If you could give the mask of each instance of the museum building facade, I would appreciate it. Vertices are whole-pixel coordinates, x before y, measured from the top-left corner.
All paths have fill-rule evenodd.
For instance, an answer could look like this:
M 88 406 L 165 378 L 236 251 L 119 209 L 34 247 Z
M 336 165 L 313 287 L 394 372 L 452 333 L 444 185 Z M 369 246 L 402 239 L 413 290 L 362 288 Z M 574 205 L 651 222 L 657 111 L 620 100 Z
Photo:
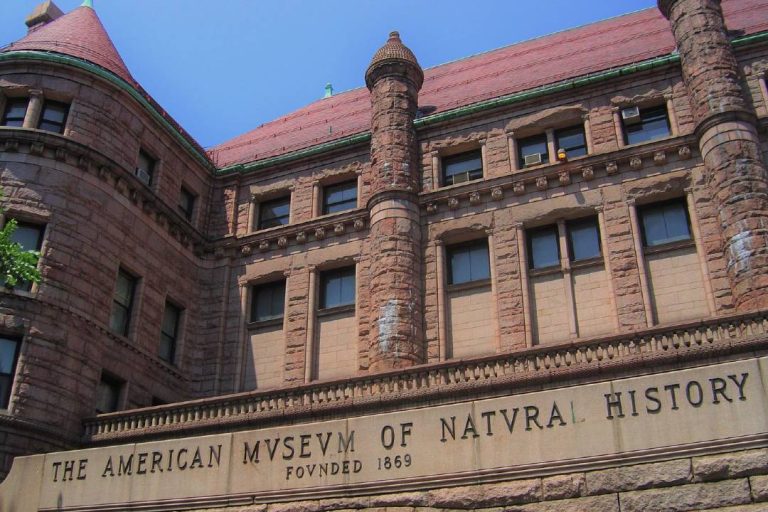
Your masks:
M 27 18 L 28 35 L 0 50 L 0 171 L 5 219 L 17 219 L 16 241 L 40 252 L 41 281 L 0 290 L 0 505 L 0 511 L 214 510 L 251 511 L 420 510 L 611 511 L 766 510 L 768 500 L 768 183 L 765 134 L 768 123 L 768 0 L 659 0 L 659 6 L 423 70 L 395 31 L 375 54 L 364 75 L 366 87 L 328 97 L 206 151 L 136 83 L 88 1 L 66 15 L 48 0 Z

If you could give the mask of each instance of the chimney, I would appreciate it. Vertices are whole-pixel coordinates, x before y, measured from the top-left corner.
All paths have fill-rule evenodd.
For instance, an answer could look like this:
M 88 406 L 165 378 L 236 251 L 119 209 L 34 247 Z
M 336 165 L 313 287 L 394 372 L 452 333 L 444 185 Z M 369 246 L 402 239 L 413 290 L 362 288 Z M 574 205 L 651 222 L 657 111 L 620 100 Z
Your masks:
M 324 98 L 328 98 L 333 96 L 333 87 L 331 83 L 327 83 L 325 87 L 325 93 Z
M 25 22 L 28 27 L 28 32 L 30 33 L 38 29 L 48 23 L 64 15 L 63 12 L 54 4 L 52 0 L 46 0 L 46 1 L 38 5 L 30 15 L 26 18 Z

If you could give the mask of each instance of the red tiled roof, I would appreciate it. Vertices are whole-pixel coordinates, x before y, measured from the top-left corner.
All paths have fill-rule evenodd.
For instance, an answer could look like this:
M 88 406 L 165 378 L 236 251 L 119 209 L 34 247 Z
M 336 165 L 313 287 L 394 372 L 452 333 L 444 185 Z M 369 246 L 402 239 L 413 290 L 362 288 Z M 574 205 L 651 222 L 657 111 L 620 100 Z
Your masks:
M 668 22 L 657 9 L 652 8 L 634 13 L 513 45 L 425 70 L 424 84 L 419 97 L 420 108 L 430 107 L 429 113 L 436 113 L 580 76 L 668 54 L 676 47 Z M 259 160 L 302 149 L 370 130 L 370 102 L 368 89 L 360 88 L 315 102 L 293 113 L 266 124 L 211 149 L 209 153 L 218 167 Z M 747 34 L 768 30 L 768 0 L 724 0 L 722 4 L 729 29 L 742 31 Z
M 18 41 L 6 47 L 4 51 L 34 50 L 47 51 L 64 54 L 79 58 L 98 65 L 112 72 L 132 85 L 137 84 L 131 75 L 103 26 L 94 9 L 84 6 L 75 9 L 63 16 L 33 31 Z

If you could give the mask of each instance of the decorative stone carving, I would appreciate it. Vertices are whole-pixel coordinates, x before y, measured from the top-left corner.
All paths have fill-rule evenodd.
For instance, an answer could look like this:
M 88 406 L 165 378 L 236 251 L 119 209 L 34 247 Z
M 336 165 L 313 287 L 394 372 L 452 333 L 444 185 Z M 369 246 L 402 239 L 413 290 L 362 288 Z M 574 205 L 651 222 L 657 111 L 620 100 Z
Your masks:
M 7 152 L 14 152 L 18 151 L 18 141 L 16 140 L 6 140 L 4 144 L 4 150 Z
M 334 233 L 337 235 L 343 235 L 345 232 L 345 225 L 342 223 L 336 223 L 334 227 Z
M 666 153 L 663 151 L 658 151 L 654 153 L 654 164 L 658 166 L 664 165 L 666 162 Z
M 426 207 L 427 211 L 428 214 L 432 214 L 437 212 L 438 210 L 438 204 L 433 202 L 432 203 L 428 203 Z
M 265 240 L 264 240 L 259 243 L 259 249 L 261 252 L 265 252 L 269 250 L 270 246 L 270 245 L 269 241 Z
M 30 152 L 33 154 L 38 155 L 42 155 L 44 151 L 45 147 L 44 144 L 37 142 L 30 144 Z
M 448 203 L 449 208 L 453 209 L 457 209 L 459 206 L 459 201 L 457 198 L 453 197 L 451 198 L 449 198 Z
M 635 170 L 640 169 L 642 166 L 642 160 L 640 156 L 635 156 L 631 158 L 630 163 L 630 167 Z
M 548 187 L 548 181 L 546 176 L 541 176 L 536 179 L 536 186 L 537 190 L 542 191 L 546 190 Z
M 365 223 L 363 219 L 359 218 L 354 220 L 353 227 L 355 231 L 360 231 L 365 228 Z
M 288 240 L 286 236 L 280 236 L 277 241 L 277 245 L 279 248 L 283 248 L 287 247 L 288 243 Z
M 565 170 L 561 171 L 559 171 L 558 176 L 559 181 L 560 185 L 565 186 L 569 185 L 571 182 L 571 177 L 569 172 Z
M 612 175 L 617 173 L 618 171 L 618 165 L 615 161 L 611 161 L 606 164 L 606 172 L 608 175 Z
M 525 186 L 524 182 L 520 181 L 513 183 L 513 193 L 516 195 L 523 195 L 525 192 Z
M 54 156 L 56 160 L 60 161 L 64 161 L 66 160 L 67 152 L 62 148 L 58 148 L 55 150 L 55 154 Z
M 481 197 L 479 192 L 475 191 L 474 191 L 470 193 L 469 197 L 469 201 L 471 205 L 476 205 L 480 203 L 481 201 Z
M 680 159 L 686 160 L 690 158 L 692 154 L 691 150 L 689 146 L 681 146 L 678 150 L 678 155 Z
M 325 238 L 326 237 L 326 233 L 325 228 L 321 227 L 317 227 L 315 231 L 315 238 L 319 240 L 321 240 Z
M 299 243 L 305 243 L 307 239 L 307 235 L 305 231 L 299 231 L 296 235 L 296 241 Z
M 586 166 L 582 168 L 582 177 L 586 180 L 588 181 L 594 179 L 594 168 L 591 166 Z
M 491 190 L 491 196 L 492 200 L 497 201 L 501 200 L 504 196 L 503 189 L 500 187 L 496 187 Z

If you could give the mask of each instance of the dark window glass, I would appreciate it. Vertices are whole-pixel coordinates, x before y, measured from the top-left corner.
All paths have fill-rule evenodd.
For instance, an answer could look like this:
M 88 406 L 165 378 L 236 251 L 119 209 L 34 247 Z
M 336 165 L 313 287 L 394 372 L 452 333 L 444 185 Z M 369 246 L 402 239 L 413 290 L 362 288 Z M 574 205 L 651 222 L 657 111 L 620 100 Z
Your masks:
M 526 167 L 526 158 L 535 155 L 540 155 L 541 162 L 532 163 L 527 165 L 537 165 L 540 163 L 548 163 L 549 159 L 548 146 L 546 134 L 539 135 L 517 140 L 518 150 L 519 166 L 522 168 Z
M 159 354 L 162 359 L 173 364 L 175 355 L 178 337 L 179 322 L 182 310 L 170 302 L 166 302 L 161 329 L 161 337 L 160 341 Z
M 560 264 L 560 256 L 558 234 L 557 226 L 553 225 L 528 231 L 528 240 L 529 266 L 533 269 L 545 268 Z
M 22 249 L 26 251 L 33 250 L 38 252 L 41 248 L 45 226 L 38 225 L 21 222 L 17 222 L 17 227 L 11 237 L 11 241 L 19 243 Z M 21 281 L 14 288 L 24 290 L 29 291 L 32 286 L 31 282 Z
M 489 254 L 487 240 L 480 240 L 469 243 L 448 247 L 447 252 L 447 257 L 449 269 L 449 284 L 457 284 L 490 279 L 490 273 Z
M 357 181 L 353 180 L 347 182 L 326 186 L 323 192 L 323 214 L 328 214 L 353 209 L 357 207 Z
M 141 149 L 139 153 L 137 162 L 136 175 L 139 179 L 147 185 L 150 185 L 152 181 L 156 162 L 157 161 Z
M 251 306 L 251 321 L 254 322 L 270 320 L 282 318 L 284 313 L 285 293 L 285 280 L 256 286 L 253 288 L 253 292 Z
M 442 158 L 442 175 L 443 185 L 447 186 L 463 182 L 480 179 L 483 177 L 482 157 L 480 149 L 469 152 Z
M 181 187 L 180 191 L 179 204 L 179 208 L 182 213 L 187 220 L 191 220 L 193 214 L 196 197 L 193 193 L 184 187 Z
M 115 378 L 108 375 L 103 374 L 97 388 L 97 392 L 95 410 L 97 414 L 102 414 L 117 411 L 119 406 L 120 393 L 122 386 L 122 382 Z
M 630 145 L 650 141 L 657 139 L 666 137 L 670 135 L 670 127 L 666 107 L 662 105 L 657 107 L 645 108 L 639 109 L 639 117 L 630 119 L 622 119 L 624 130 L 625 143 Z
M 326 308 L 354 304 L 355 302 L 355 267 L 348 267 L 324 272 L 321 275 L 321 285 L 320 308 Z
M 572 261 L 576 261 L 594 258 L 601 256 L 601 249 L 599 232 L 597 218 L 591 217 L 592 218 L 581 219 L 567 223 L 568 242 L 570 249 L 570 257 Z
M 5 109 L 3 113 L 2 121 L 0 125 L 14 127 L 22 127 L 24 119 L 25 118 L 28 105 L 28 99 L 24 98 L 7 98 Z
M 69 108 L 69 105 L 62 103 L 51 101 L 45 101 L 42 110 L 38 127 L 39 129 L 58 133 L 63 133 Z
M 129 330 L 130 316 L 133 302 L 136 283 L 136 279 L 121 268 L 118 273 L 116 287 L 113 299 L 113 303 L 110 324 L 110 328 L 116 333 L 124 336 L 128 335 Z
M 20 342 L 16 340 L 0 337 L 0 409 L 6 409 L 9 403 L 11 390 L 17 361 Z
M 650 247 L 691 239 L 687 209 L 684 199 L 644 206 L 639 210 L 642 226 L 645 246 Z
M 259 210 L 258 229 L 264 229 L 288 224 L 290 212 L 290 197 L 283 197 L 267 201 L 261 202 L 259 206 Z
M 583 125 L 556 130 L 554 136 L 557 150 L 564 149 L 568 158 L 572 158 L 587 155 L 587 150 L 586 139 Z

